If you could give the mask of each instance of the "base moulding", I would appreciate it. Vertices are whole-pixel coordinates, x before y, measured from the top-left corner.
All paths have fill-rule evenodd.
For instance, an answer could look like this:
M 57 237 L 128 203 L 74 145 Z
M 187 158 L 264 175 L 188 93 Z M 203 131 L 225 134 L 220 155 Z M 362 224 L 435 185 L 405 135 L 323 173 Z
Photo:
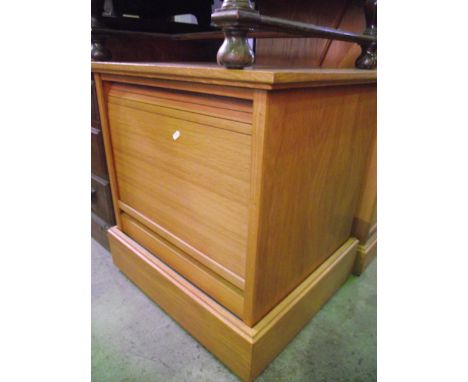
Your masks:
M 253 381 L 295 336 L 321 307 L 346 280 L 353 270 L 359 241 L 351 237 L 283 300 L 253 327 L 249 327 L 245 323 L 216 302 L 121 231 L 116 226 L 108 230 L 109 241 L 114 263 L 120 270 L 179 324 L 237 375 L 244 381 Z
M 358 245 L 356 259 L 354 267 L 353 273 L 358 276 L 362 274 L 370 264 L 375 257 L 376 259 L 377 253 L 377 232 L 374 232 L 368 239 L 365 243 Z

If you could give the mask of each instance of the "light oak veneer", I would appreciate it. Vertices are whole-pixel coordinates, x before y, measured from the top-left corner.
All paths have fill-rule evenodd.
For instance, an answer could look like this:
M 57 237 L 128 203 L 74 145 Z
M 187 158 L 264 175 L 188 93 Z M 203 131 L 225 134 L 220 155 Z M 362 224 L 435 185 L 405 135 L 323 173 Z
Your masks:
M 261 321 L 253 327 L 248 326 L 206 295 L 136 242 L 115 227 L 109 230 L 109 240 L 114 262 L 121 270 L 164 310 L 244 381 L 253 381 L 261 372 L 294 337 L 308 321 L 333 294 L 348 277 L 353 267 L 358 240 L 350 238 L 312 274 Z
M 352 234 L 361 241 L 357 251 L 358 253 L 354 271 L 356 275 L 361 275 L 377 254 L 377 131 L 374 129 L 368 155 L 365 173 L 361 187 L 361 193 L 360 198 L 353 222 Z
M 143 63 L 92 62 L 93 71 L 105 74 L 125 76 L 135 76 L 141 78 L 152 78 L 160 80 L 190 81 L 198 83 L 233 86 L 243 88 L 260 88 L 267 89 L 280 88 L 284 86 L 288 88 L 299 86 L 305 87 L 359 83 L 376 83 L 376 70 L 342 69 L 307 69 L 295 68 L 291 69 L 264 67 L 247 68 L 242 70 L 227 70 L 214 64 L 206 64 L 154 63 Z
M 376 72 L 354 70 L 279 70 L 264 68 L 229 70 L 205 65 L 93 63 L 117 225 L 110 232 L 111 248 L 116 265 L 177 321 L 244 380 L 254 379 L 344 281 L 353 269 L 358 240 L 350 237 L 355 213 L 357 209 L 376 123 Z

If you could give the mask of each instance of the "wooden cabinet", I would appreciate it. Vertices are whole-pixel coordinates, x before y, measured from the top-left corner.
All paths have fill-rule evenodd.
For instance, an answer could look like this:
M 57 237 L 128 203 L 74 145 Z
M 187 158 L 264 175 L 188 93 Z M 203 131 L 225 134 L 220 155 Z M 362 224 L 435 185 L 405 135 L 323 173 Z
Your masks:
M 257 69 L 231 71 L 207 65 L 93 63 L 104 139 L 117 225 L 109 231 L 111 250 L 116 265 L 176 320 L 244 380 L 253 380 L 351 273 L 359 240 L 352 237 L 353 219 L 360 200 L 360 189 L 365 177 L 368 156 L 376 125 L 376 73 L 372 71 L 344 70 L 287 70 Z
M 358 249 L 354 272 L 356 275 L 360 275 L 377 255 L 377 132 L 374 130 L 372 137 L 371 143 L 367 158 L 365 173 L 362 184 L 360 198 L 354 219 L 352 232 L 355 237 L 359 239 L 360 243 Z

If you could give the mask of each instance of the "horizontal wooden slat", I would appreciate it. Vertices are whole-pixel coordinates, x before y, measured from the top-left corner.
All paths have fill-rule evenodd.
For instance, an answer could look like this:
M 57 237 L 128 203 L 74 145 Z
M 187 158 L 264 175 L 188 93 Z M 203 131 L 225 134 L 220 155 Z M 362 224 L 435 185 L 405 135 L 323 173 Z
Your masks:
M 242 291 L 226 281 L 216 273 L 210 270 L 165 240 L 149 230 L 125 213 L 121 215 L 123 231 L 132 238 L 190 281 L 239 317 L 242 317 L 244 297 Z
M 252 101 L 230 97 L 210 94 L 201 94 L 186 90 L 177 90 L 164 88 L 116 83 L 111 83 L 110 91 L 122 92 L 126 93 L 157 98 L 163 101 L 171 101 L 172 105 L 177 108 L 182 107 L 186 107 L 193 108 L 194 112 L 202 113 L 215 113 L 217 109 L 225 109 L 240 112 L 246 114 L 239 117 L 239 119 L 247 123 L 251 122 L 253 104 Z M 204 106 L 207 108 L 201 110 L 196 108 L 196 106 Z M 225 118 L 225 113 L 220 115 Z
M 157 169 L 177 178 L 181 181 L 185 180 L 218 195 L 243 204 L 248 203 L 250 184 L 250 136 L 232 133 L 189 122 L 182 122 L 176 119 L 142 112 L 131 108 L 109 104 L 109 113 L 111 117 L 113 142 L 115 142 L 114 157 L 127 161 L 128 166 L 137 161 L 143 166 L 152 167 L 144 169 L 152 172 Z M 173 135 L 177 130 L 181 136 L 174 142 Z
M 251 124 L 200 114 L 180 109 L 174 109 L 169 107 L 161 106 L 155 103 L 149 103 L 141 102 L 141 100 L 134 100 L 129 97 L 114 96 L 111 92 L 108 98 L 109 104 L 112 104 L 127 107 L 151 113 L 178 119 L 180 121 L 196 123 L 231 131 L 244 134 L 251 135 Z
M 192 257 L 196 261 L 200 263 L 220 276 L 241 290 L 245 290 L 245 280 L 225 267 L 215 261 L 205 254 L 184 241 L 163 227 L 128 205 L 119 200 L 118 204 L 119 208 L 149 230 L 157 234 L 162 238 L 175 246 L 185 253 Z
M 224 96 L 225 97 L 230 97 L 239 99 L 252 100 L 253 98 L 253 90 L 246 88 L 230 87 L 189 82 L 177 80 L 175 81 L 159 79 L 140 78 L 117 75 L 111 75 L 103 74 L 102 79 L 106 81 L 113 82 L 134 84 L 155 87 L 178 90 L 183 90 L 198 93 Z
M 250 124 L 252 120 L 252 102 L 233 98 L 199 94 L 182 91 L 176 91 L 168 89 L 153 88 L 144 86 L 138 86 L 112 83 L 109 87 L 109 95 L 115 97 L 129 99 L 141 102 L 199 114 Z

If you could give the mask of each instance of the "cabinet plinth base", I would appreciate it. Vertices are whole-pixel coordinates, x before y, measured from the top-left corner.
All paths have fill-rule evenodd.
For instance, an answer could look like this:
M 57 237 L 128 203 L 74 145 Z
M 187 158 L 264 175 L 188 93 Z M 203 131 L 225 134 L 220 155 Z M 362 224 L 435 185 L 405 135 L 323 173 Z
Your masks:
M 377 232 L 373 233 L 364 244 L 359 244 L 357 250 L 356 261 L 354 267 L 353 273 L 358 276 L 362 274 L 372 261 L 377 255 Z
M 317 269 L 261 320 L 254 327 L 250 327 L 189 282 L 122 232 L 115 226 L 108 231 L 110 246 L 114 262 L 120 270 L 186 330 L 244 381 L 253 381 L 263 370 L 294 337 L 310 319 L 344 282 L 353 270 L 359 240 L 352 238 L 348 240 Z

